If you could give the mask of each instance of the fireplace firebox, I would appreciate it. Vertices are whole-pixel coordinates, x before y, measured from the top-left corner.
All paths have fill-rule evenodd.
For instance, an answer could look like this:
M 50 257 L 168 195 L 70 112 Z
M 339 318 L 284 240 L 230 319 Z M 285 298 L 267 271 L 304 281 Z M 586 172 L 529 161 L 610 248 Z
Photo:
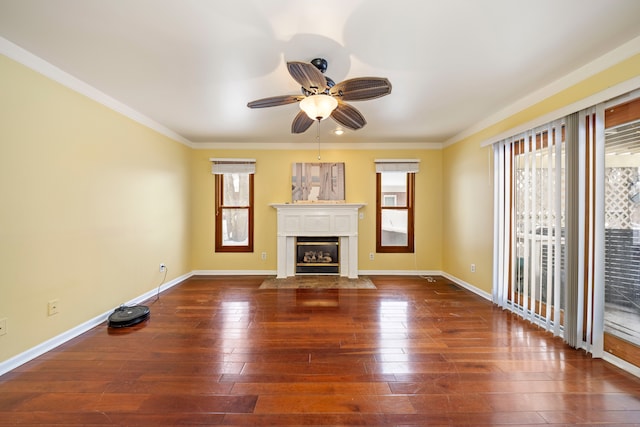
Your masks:
M 339 238 L 323 236 L 319 237 L 312 237 L 298 236 L 296 239 L 296 274 L 324 274 L 331 275 L 340 273 Z

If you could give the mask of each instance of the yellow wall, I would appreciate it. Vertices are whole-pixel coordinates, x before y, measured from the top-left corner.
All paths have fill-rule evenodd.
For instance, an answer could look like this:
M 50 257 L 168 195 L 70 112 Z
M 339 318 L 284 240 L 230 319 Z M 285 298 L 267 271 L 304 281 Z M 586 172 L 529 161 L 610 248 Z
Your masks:
M 276 270 L 276 212 L 268 204 L 290 201 L 291 163 L 317 161 L 315 150 L 192 150 L 131 120 L 0 55 L 0 223 L 0 318 L 8 318 L 8 333 L 0 338 L 0 363 L 156 287 L 162 279 L 157 267 L 162 261 L 169 266 L 168 280 L 196 270 Z M 489 293 L 491 288 L 492 236 L 492 193 L 490 148 L 480 148 L 480 143 L 504 131 L 638 75 L 640 57 L 636 56 L 442 150 L 322 150 L 322 161 L 346 163 L 346 201 L 366 203 L 360 223 L 359 270 L 395 271 L 440 270 Z M 213 177 L 210 172 L 210 157 L 250 157 L 258 160 L 255 199 L 255 252 L 250 254 L 216 254 L 213 249 Z M 373 262 L 367 255 L 375 250 L 375 179 L 374 162 L 376 158 L 420 158 L 416 198 L 416 254 L 376 254 Z M 59 299 L 60 314 L 47 317 L 47 301 Z M 261 251 L 269 254 L 266 262 L 260 259 Z M 477 272 L 469 272 L 471 263 L 476 264 Z
M 444 178 L 444 192 L 443 214 L 445 218 L 443 236 L 443 271 L 486 292 L 491 293 L 493 225 L 493 195 L 492 166 L 490 162 L 490 148 L 480 148 L 478 141 L 456 144 L 444 150 L 443 160 Z M 471 264 L 475 264 L 476 271 L 471 273 Z
M 192 183 L 193 192 L 191 265 L 196 270 L 276 270 L 276 212 L 271 203 L 291 202 L 291 174 L 292 164 L 298 162 L 317 162 L 317 152 L 306 150 L 266 150 L 193 150 Z M 413 271 L 418 270 L 441 270 L 442 222 L 442 150 L 322 150 L 321 162 L 345 162 L 346 202 L 367 204 L 361 211 L 365 216 L 359 223 L 359 270 Z M 420 171 L 416 176 L 416 254 L 376 254 L 373 262 L 369 258 L 369 252 L 375 252 L 375 215 L 376 189 L 374 160 L 378 158 L 416 158 L 421 160 Z M 214 182 L 209 159 L 213 157 L 226 158 L 256 158 L 254 253 L 214 253 Z M 267 261 L 260 260 L 261 252 L 267 252 Z
M 163 276 L 159 273 L 159 263 L 164 262 L 169 266 L 169 279 L 189 272 L 190 149 L 155 132 L 5 57 L 0 57 L 0 318 L 8 318 L 8 333 L 0 337 L 0 361 L 6 360 L 158 286 Z M 47 316 L 47 302 L 59 298 L 59 315 Z
M 640 55 L 636 55 L 622 62 L 499 122 L 446 148 L 443 153 L 443 167 L 444 199 L 443 212 L 444 222 L 443 245 L 443 271 L 490 293 L 492 284 L 493 203 L 491 147 L 480 148 L 480 144 L 494 136 L 561 108 L 572 104 L 615 85 L 636 77 L 640 74 Z M 476 273 L 469 272 L 471 263 L 476 263 Z

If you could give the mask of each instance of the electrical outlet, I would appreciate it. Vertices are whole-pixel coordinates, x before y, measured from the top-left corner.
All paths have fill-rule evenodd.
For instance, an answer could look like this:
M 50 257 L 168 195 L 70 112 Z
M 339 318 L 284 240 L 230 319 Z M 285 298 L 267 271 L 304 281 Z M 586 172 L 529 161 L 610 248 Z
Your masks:
M 266 260 L 267 258 L 267 252 L 262 252 L 261 254 L 261 258 L 262 260 Z
M 372 252 L 370 252 L 369 257 L 370 260 L 374 260 L 374 253 Z
M 7 318 L 3 318 L 1 319 L 0 320 L 0 336 L 7 334 Z
M 166 265 L 163 263 L 161 263 L 159 267 L 159 271 L 161 272 L 165 272 L 166 268 Z
M 52 316 L 59 313 L 59 299 L 55 299 L 48 302 L 48 316 Z
M 476 266 L 475 264 L 471 264 L 471 267 L 470 268 L 472 273 L 475 273 L 476 271 Z

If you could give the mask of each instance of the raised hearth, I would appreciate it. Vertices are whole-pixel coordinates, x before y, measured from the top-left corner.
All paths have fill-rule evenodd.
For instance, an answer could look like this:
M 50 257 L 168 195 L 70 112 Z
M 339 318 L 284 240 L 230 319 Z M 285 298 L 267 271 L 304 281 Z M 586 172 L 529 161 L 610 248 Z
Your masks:
M 294 276 L 296 272 L 297 255 L 296 244 L 296 237 L 337 237 L 339 241 L 339 276 L 354 278 L 358 278 L 358 210 L 365 204 L 339 203 L 301 203 L 297 204 L 271 204 L 277 211 L 277 278 L 284 278 Z

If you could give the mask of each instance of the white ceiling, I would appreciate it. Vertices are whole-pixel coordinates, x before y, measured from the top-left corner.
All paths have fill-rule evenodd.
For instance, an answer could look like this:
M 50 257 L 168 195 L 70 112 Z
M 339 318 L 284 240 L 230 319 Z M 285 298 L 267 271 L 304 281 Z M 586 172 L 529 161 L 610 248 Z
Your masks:
M 309 142 L 315 139 L 315 126 L 302 135 L 291 135 L 290 124 L 298 110 L 297 104 L 256 110 L 247 108 L 247 101 L 270 96 L 300 93 L 300 89 L 287 72 L 285 63 L 323 57 L 330 63 L 326 75 L 338 82 L 348 78 L 368 76 L 388 77 L 393 86 L 392 94 L 378 99 L 351 103 L 361 111 L 369 124 L 359 131 L 347 131 L 340 138 L 329 133 L 338 126 L 330 119 L 321 123 L 322 141 L 369 142 L 445 142 L 533 92 L 553 82 L 640 35 L 640 0 L 327 0 L 0 0 L 0 36 L 99 90 L 194 143 L 207 142 Z

